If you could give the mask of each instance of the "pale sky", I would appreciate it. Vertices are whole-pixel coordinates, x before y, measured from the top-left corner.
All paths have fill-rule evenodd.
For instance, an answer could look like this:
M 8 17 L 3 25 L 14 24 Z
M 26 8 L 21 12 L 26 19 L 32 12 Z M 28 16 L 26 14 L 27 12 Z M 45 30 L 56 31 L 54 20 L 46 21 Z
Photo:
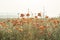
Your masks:
M 54 17 L 58 16 L 58 15 L 60 12 L 60 0 L 0 0 L 0 15 L 15 15 L 17 18 L 16 14 L 17 16 L 17 13 L 24 13 L 25 14 L 28 10 L 29 7 L 30 13 L 31 15 L 31 10 L 33 14 L 40 12 L 43 12 L 43 8 L 45 8 L 45 15 L 48 15 L 50 17 Z

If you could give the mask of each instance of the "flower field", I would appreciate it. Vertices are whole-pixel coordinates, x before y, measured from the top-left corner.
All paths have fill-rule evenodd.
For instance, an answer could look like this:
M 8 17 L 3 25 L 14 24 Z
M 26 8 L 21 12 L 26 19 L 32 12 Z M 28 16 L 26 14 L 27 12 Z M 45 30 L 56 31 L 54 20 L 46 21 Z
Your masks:
M 38 16 L 41 17 L 41 14 L 39 12 L 37 17 L 36 15 L 35 18 L 29 18 L 30 14 L 29 13 L 25 16 L 27 16 L 27 18 L 24 18 L 25 15 L 23 14 L 22 13 L 20 17 L 22 18 L 10 18 L 4 19 L 0 18 L 0 40 L 60 40 L 60 18 L 50 18 L 47 16 L 44 17 L 46 18 L 38 18 Z
M 0 40 L 60 40 L 60 18 L 43 18 L 45 19 L 41 18 L 23 18 L 19 19 L 15 18 L 13 19 L 6 19 L 8 20 L 4 19 L 0 19 Z

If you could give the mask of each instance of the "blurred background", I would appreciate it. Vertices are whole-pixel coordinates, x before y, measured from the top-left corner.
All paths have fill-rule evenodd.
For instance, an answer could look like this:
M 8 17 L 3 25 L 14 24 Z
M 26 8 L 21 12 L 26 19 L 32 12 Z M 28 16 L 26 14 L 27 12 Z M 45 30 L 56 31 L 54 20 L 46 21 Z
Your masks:
M 43 14 L 44 11 L 44 15 L 48 15 L 50 17 L 58 17 L 60 14 L 60 0 L 0 0 L 0 16 L 1 18 L 5 18 L 9 17 L 7 18 L 12 17 L 14 18 L 15 16 L 17 18 L 18 17 L 18 13 L 21 14 L 22 13 L 26 14 L 28 11 L 28 7 L 29 9 L 29 11 L 32 16 L 32 12 L 35 16 L 35 13 L 38 14 L 36 13 L 41 12 Z

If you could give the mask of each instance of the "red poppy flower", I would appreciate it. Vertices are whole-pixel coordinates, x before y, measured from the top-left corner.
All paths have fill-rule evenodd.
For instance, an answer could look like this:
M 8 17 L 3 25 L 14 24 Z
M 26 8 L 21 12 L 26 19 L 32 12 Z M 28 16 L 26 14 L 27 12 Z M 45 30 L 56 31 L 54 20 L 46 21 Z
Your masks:
M 27 12 L 26 16 L 30 16 L 29 12 L 28 14 Z
M 38 13 L 38 16 L 41 16 L 41 13 Z
M 36 15 L 35 18 L 38 18 Z
M 21 14 L 21 17 L 24 17 L 24 14 Z
M 45 16 L 45 18 L 48 18 L 48 16 Z

